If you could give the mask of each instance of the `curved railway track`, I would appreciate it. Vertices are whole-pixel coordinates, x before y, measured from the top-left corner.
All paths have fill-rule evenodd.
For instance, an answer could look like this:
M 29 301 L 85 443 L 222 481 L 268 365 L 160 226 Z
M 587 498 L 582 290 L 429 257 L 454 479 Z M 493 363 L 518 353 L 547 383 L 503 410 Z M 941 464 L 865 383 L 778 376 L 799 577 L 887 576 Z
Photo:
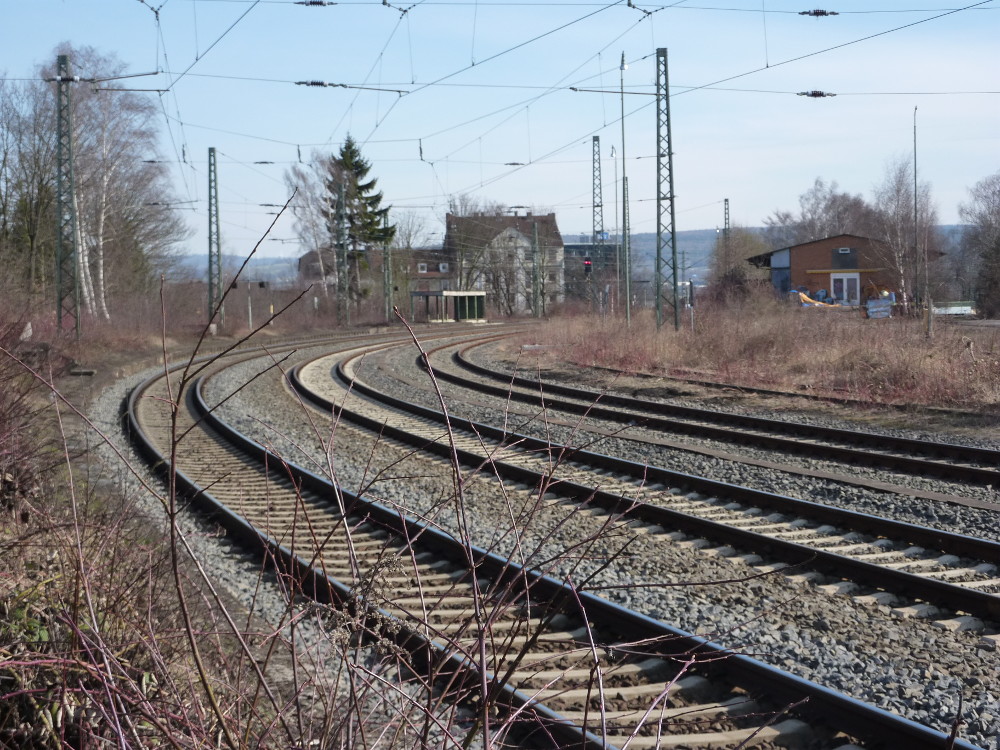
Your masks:
M 644 399 L 608 392 L 569 386 L 500 372 L 473 362 L 467 353 L 481 343 L 459 347 L 445 345 L 431 361 L 439 378 L 475 391 L 548 409 L 671 434 L 681 434 L 741 445 L 750 445 L 852 465 L 879 468 L 912 476 L 939 478 L 1000 489 L 1000 451 L 939 441 L 923 440 L 740 414 Z
M 546 489 L 552 502 L 584 503 L 615 513 L 627 513 L 633 518 L 696 547 L 707 547 L 719 554 L 774 566 L 802 565 L 823 575 L 831 591 L 871 596 L 872 600 L 921 615 L 940 617 L 947 627 L 983 629 L 983 621 L 1000 622 L 1000 578 L 996 578 L 1000 544 L 684 474 L 553 443 L 451 416 L 450 425 L 464 434 L 456 443 L 459 459 L 473 468 L 487 462 L 496 473 L 532 488 L 549 483 L 555 463 L 560 465 L 558 480 Z M 444 415 L 439 411 L 404 401 L 367 385 L 353 369 L 358 359 L 321 358 L 292 372 L 295 387 L 326 412 L 336 407 L 339 415 L 406 443 L 447 456 L 453 449 L 440 438 Z M 347 388 L 378 403 L 353 401 L 346 407 L 339 405 Z
M 187 382 L 183 393 L 173 393 L 163 377 L 154 378 L 132 392 L 128 410 L 133 435 L 154 464 L 173 473 L 188 498 L 223 525 L 231 536 L 259 549 L 262 545 L 319 600 L 333 601 L 376 624 L 379 634 L 411 652 L 406 668 L 429 676 L 451 699 L 470 702 L 477 721 L 500 723 L 513 716 L 520 733 L 558 747 L 726 747 L 744 742 L 846 748 L 849 738 L 860 738 L 866 747 L 943 748 L 944 735 L 773 669 L 544 576 L 403 516 L 399 511 L 339 489 L 327 479 L 289 465 L 216 418 L 201 393 L 207 374 Z M 491 704 L 501 708 L 499 715 L 480 708 Z M 958 740 L 955 748 L 973 748 Z
M 901 595 L 913 600 L 922 612 L 929 612 L 928 605 L 950 611 L 958 617 L 955 627 L 977 626 L 964 616 L 1000 621 L 1000 580 L 996 576 L 1000 544 L 696 477 L 591 452 L 452 417 L 451 426 L 466 433 L 458 445 L 460 458 L 469 466 L 481 466 L 486 460 L 499 473 L 533 488 L 547 479 L 555 462 L 562 463 L 558 486 L 548 490 L 554 501 L 559 494 L 568 502 L 585 502 L 616 512 L 626 512 L 648 524 L 687 535 L 691 544 L 727 550 L 729 556 L 763 555 L 787 565 L 804 564 L 829 576 L 832 589 L 850 590 L 844 579 L 870 587 L 873 598 L 897 604 Z M 355 372 L 356 361 L 322 358 L 292 373 L 296 388 L 324 410 L 331 410 L 346 388 L 408 414 L 402 418 L 375 404 L 353 402 L 350 407 L 338 407 L 340 415 L 415 446 L 449 455 L 451 447 L 441 441 L 442 412 L 404 401 L 367 385 Z

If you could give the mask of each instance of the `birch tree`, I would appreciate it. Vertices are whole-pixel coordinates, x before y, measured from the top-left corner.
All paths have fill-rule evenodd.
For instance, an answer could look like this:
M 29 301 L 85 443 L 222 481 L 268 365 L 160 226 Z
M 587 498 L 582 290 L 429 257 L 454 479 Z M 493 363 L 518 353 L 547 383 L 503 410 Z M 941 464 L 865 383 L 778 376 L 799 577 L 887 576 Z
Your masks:
M 897 159 L 887 164 L 883 180 L 874 190 L 875 228 L 871 236 L 881 242 L 883 247 L 879 258 L 895 275 L 905 312 L 915 297 L 921 296 L 920 287 L 928 284 L 932 256 L 936 255 L 938 243 L 935 236 L 936 212 L 931 200 L 930 186 L 925 182 L 917 186 L 916 218 L 914 214 L 914 186 L 912 163 L 909 159 Z
M 141 93 L 102 90 L 85 79 L 112 77 L 126 72 L 123 64 L 90 48 L 77 49 L 65 44 L 53 52 L 50 63 L 37 69 L 37 79 L 19 83 L 6 82 L 0 96 L 0 261 L 11 271 L 19 290 L 48 297 L 55 271 L 56 116 L 55 59 L 58 54 L 67 54 L 80 81 L 71 84 L 71 112 L 75 190 L 72 198 L 77 217 L 77 267 L 83 312 L 108 320 L 113 314 L 112 294 L 116 290 L 123 295 L 146 290 L 177 244 L 189 233 L 181 219 L 167 207 L 174 201 L 165 166 L 158 162 L 155 106 Z
M 963 246 L 974 260 L 973 272 L 977 310 L 980 314 L 991 318 L 1000 316 L 1000 171 L 976 183 L 969 191 L 969 200 L 959 206 L 960 218 L 969 225 L 962 239 Z
M 328 285 L 331 281 L 336 289 L 337 282 L 336 263 L 326 263 L 333 245 L 329 229 L 330 206 L 325 202 L 322 193 L 322 181 L 317 171 L 321 158 L 315 155 L 309 167 L 296 165 L 285 173 L 285 183 L 295 197 L 291 205 L 294 221 L 294 230 L 305 249 L 316 252 L 321 278 L 320 282 L 323 296 L 329 297 Z
M 165 170 L 150 157 L 156 155 L 155 108 L 152 101 L 134 92 L 108 91 L 99 86 L 76 87 L 73 93 L 74 169 L 76 185 L 79 271 L 83 303 L 90 312 L 106 320 L 111 318 L 108 300 L 110 284 L 109 267 L 116 266 L 120 271 L 150 269 L 153 263 L 135 263 L 134 253 L 150 253 L 160 257 L 168 245 L 185 234 L 179 220 L 171 222 L 162 212 L 167 192 Z M 89 78 L 106 78 L 123 75 L 126 71 L 123 64 L 90 48 L 67 50 L 75 68 Z M 146 232 L 147 245 L 140 250 L 137 246 L 137 228 L 144 226 L 143 211 L 147 206 L 160 231 L 160 240 L 152 248 L 148 242 L 155 239 Z

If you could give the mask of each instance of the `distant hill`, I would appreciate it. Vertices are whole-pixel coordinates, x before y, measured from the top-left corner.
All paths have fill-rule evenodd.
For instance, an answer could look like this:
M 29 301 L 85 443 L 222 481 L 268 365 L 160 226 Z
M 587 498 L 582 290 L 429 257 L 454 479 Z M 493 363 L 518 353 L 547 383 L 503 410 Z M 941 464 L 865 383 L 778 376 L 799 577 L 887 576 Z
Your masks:
M 712 256 L 718 232 L 714 229 L 678 231 L 676 235 L 678 258 L 682 271 L 679 275 L 684 279 L 694 276 L 700 279 L 707 279 Z M 656 246 L 656 233 L 640 233 L 631 235 L 631 240 L 633 273 L 637 275 L 652 274 L 655 266 Z M 669 269 L 671 257 L 665 257 L 663 261 Z
M 290 284 L 296 282 L 298 275 L 298 258 L 291 256 L 251 258 L 241 278 L 247 281 L 265 281 L 278 284 Z M 208 274 L 208 262 L 207 255 L 181 255 L 176 258 L 177 264 L 175 275 L 179 278 L 206 281 Z M 223 256 L 223 264 L 226 275 L 233 275 L 238 270 L 242 260 L 231 259 Z
M 677 232 L 676 238 L 680 262 L 683 268 L 682 280 L 692 276 L 707 281 L 718 230 L 713 229 L 683 231 Z M 656 243 L 656 233 L 640 233 L 631 236 L 634 275 L 639 276 L 646 274 L 652 275 L 655 263 Z M 943 249 L 947 252 L 948 248 L 957 246 L 968 227 L 964 225 L 937 225 L 937 229 L 944 241 Z M 762 233 L 765 231 L 763 227 L 750 227 L 746 231 Z M 665 257 L 664 261 L 669 267 L 670 259 Z

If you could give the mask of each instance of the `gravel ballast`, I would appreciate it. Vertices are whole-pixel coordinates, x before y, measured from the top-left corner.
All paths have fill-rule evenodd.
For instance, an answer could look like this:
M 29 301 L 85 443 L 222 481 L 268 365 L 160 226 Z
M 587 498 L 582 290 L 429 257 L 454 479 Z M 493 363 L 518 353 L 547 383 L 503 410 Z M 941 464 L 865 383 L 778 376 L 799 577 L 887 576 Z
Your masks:
M 629 548 L 628 565 L 597 572 L 593 585 L 602 595 L 686 630 L 716 635 L 720 641 L 794 673 L 948 732 L 963 697 L 962 737 L 991 750 L 999 749 L 1000 713 L 997 708 L 998 654 L 980 647 L 977 633 L 943 631 L 929 622 L 892 616 L 886 609 L 858 603 L 850 597 L 825 595 L 808 584 L 777 575 L 755 576 L 755 568 L 675 544 L 666 537 L 647 535 Z M 415 514 L 431 514 L 440 526 L 453 530 L 458 522 L 450 499 L 453 483 L 447 467 L 436 461 L 410 456 L 410 451 L 343 425 L 314 429 L 304 419 L 303 408 L 287 395 L 276 396 L 277 378 L 269 375 L 249 383 L 261 365 L 252 363 L 235 368 L 211 383 L 210 400 L 239 391 L 219 412 L 236 427 L 310 469 L 326 466 L 327 453 L 317 436 L 332 440 L 336 478 L 349 490 L 372 484 L 372 493 Z M 995 514 L 957 506 L 937 505 L 679 451 L 643 446 L 639 442 L 609 438 L 601 441 L 598 450 L 684 472 L 975 535 L 997 538 Z M 557 558 L 567 547 L 593 532 L 594 520 L 584 513 L 569 517 L 559 506 L 538 513 L 530 525 L 518 530 L 521 548 Z M 511 538 L 502 538 L 497 518 L 507 518 L 510 508 L 495 484 L 485 479 L 469 487 L 464 510 L 477 543 L 510 552 Z M 392 374 L 413 372 L 414 349 L 405 347 L 400 353 L 370 358 L 361 372 L 365 381 L 408 400 L 436 405 L 436 396 Z M 237 563 L 231 550 L 206 537 L 196 521 L 189 521 L 203 564 L 240 597 L 249 562 Z M 91 417 L 110 432 L 117 431 L 120 400 L 139 377 L 118 383 L 96 399 Z M 444 388 L 452 412 L 491 424 L 504 418 L 500 411 L 462 404 L 460 389 Z M 549 424 L 519 425 L 517 429 L 571 444 L 582 443 L 580 431 Z M 601 567 L 597 558 L 580 562 L 573 575 L 578 578 Z M 259 609 L 284 607 L 279 595 Z M 606 540 L 609 554 L 624 540 L 618 537 Z M 639 584 L 622 589 L 622 582 Z

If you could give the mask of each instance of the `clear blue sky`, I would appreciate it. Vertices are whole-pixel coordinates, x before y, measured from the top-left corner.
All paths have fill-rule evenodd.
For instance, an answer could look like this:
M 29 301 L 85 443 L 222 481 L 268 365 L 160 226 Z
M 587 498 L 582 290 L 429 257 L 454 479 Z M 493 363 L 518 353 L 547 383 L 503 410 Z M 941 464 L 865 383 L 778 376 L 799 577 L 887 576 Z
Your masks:
M 316 150 L 335 151 L 349 132 L 359 141 L 388 204 L 422 215 L 430 238 L 439 240 L 449 196 L 465 192 L 485 200 L 555 212 L 564 235 L 591 232 L 592 135 L 601 137 L 605 229 L 615 229 L 622 164 L 621 105 L 625 107 L 625 150 L 633 232 L 656 230 L 655 49 L 668 48 L 677 230 L 718 227 L 727 197 L 735 224 L 756 226 L 776 208 L 796 210 L 798 197 L 818 176 L 868 198 L 890 159 L 912 156 L 915 106 L 919 178 L 930 183 L 942 223 L 958 222 L 957 206 L 973 183 L 1000 169 L 1000 0 L 979 4 L 934 0 L 722 0 L 629 3 L 414 0 L 385 4 L 380 0 L 357 0 L 312 7 L 283 0 L 7 0 L 0 4 L 0 73 L 9 78 L 29 78 L 63 40 L 117 56 L 134 73 L 159 72 L 130 84 L 167 93 L 148 93 L 161 109 L 161 158 L 172 161 L 178 199 L 194 201 L 184 213 L 194 231 L 188 250 L 206 251 L 207 148 L 218 149 L 223 251 L 245 255 L 273 218 L 267 205 L 285 202 L 284 171 Z M 295 242 L 268 241 L 262 246 L 268 255 L 297 254 Z M 271 235 L 276 241 L 294 237 L 291 217 L 282 217 Z M 823 19 L 798 14 L 816 6 L 840 13 Z M 349 87 L 304 87 L 300 80 L 320 80 Z M 812 89 L 838 96 L 818 99 L 795 95 Z M 629 70 L 618 71 L 623 51 Z

